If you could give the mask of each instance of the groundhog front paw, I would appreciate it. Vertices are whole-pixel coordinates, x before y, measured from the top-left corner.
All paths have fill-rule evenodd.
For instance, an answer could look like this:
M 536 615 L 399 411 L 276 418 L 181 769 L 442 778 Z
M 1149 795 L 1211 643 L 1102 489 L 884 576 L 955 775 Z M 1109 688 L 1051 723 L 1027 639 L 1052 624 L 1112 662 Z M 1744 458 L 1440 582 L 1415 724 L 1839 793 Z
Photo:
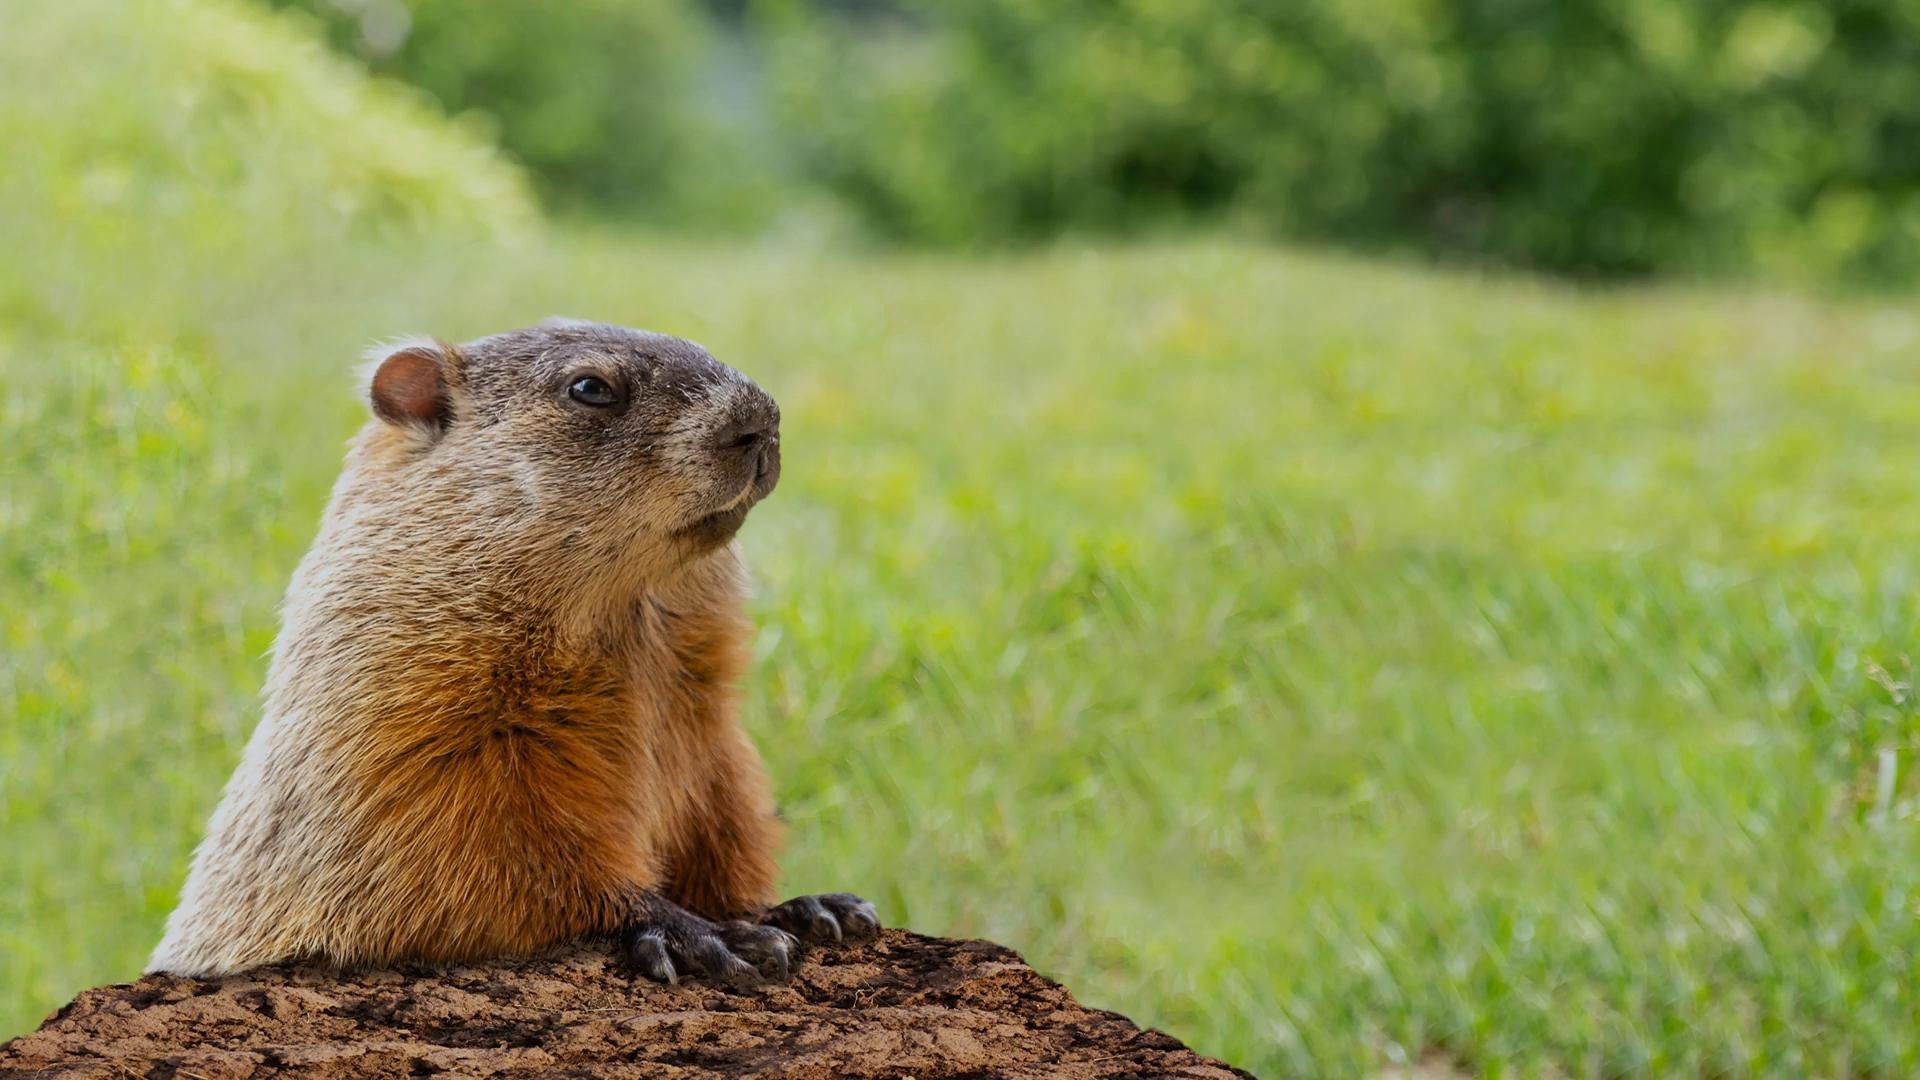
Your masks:
M 672 986 L 684 975 L 700 976 L 718 984 L 736 987 L 756 986 L 766 980 L 786 981 L 801 950 L 798 939 L 777 927 L 741 922 L 714 923 L 661 900 L 650 903 L 620 933 L 621 952 L 643 975 Z
M 770 909 L 762 917 L 763 922 L 780 928 L 805 941 L 822 942 L 865 939 L 877 935 L 880 924 L 874 905 L 855 895 L 846 892 L 795 897 Z
M 739 921 L 730 921 L 718 925 L 721 938 L 735 955 L 753 967 L 760 976 L 770 980 L 784 982 L 789 978 L 793 967 L 799 960 L 804 946 L 794 935 L 778 927 Z

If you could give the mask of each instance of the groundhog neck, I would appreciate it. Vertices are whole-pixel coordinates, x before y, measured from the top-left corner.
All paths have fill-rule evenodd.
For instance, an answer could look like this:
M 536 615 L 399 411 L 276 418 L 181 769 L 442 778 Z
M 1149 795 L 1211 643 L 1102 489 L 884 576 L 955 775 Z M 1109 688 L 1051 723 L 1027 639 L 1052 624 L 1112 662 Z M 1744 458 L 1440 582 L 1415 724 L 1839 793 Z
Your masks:
M 464 529 L 427 530 L 415 538 L 368 527 L 366 519 L 332 514 L 289 587 L 267 689 L 269 712 L 347 724 L 431 708 L 458 723 L 563 694 L 627 698 L 640 708 L 656 698 L 683 699 L 689 689 L 722 691 L 740 676 L 745 661 L 744 576 L 730 546 L 683 564 L 662 581 L 622 576 L 619 566 L 576 567 L 546 551 L 526 551 L 509 536 L 486 539 Z

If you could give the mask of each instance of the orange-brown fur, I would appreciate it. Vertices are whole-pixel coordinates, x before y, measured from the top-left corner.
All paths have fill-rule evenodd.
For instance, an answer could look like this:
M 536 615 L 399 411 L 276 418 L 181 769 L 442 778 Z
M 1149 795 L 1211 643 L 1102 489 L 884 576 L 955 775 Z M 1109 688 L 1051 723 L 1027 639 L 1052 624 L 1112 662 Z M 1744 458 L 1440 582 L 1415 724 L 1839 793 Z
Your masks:
M 697 595 L 683 612 L 666 614 L 656 598 L 639 603 L 630 627 L 595 637 L 584 651 L 505 622 L 506 641 L 468 644 L 472 654 L 396 675 L 388 690 L 394 703 L 365 743 L 346 753 L 353 786 L 365 792 L 365 810 L 346 837 L 349 848 L 383 852 L 392 955 L 445 959 L 513 952 L 617 926 L 627 890 L 646 886 L 712 918 L 747 913 L 773 900 L 776 821 L 758 755 L 735 723 L 733 683 L 742 673 L 747 626 L 736 614 L 703 607 Z
M 620 927 L 636 890 L 653 890 L 710 919 L 752 913 L 772 901 L 780 830 L 761 760 L 737 719 L 736 689 L 747 659 L 743 572 L 730 544 L 709 551 L 634 541 L 605 521 L 615 511 L 577 507 L 517 478 L 548 435 L 516 412 L 465 448 L 452 433 L 430 451 L 417 430 L 376 419 L 359 436 L 313 549 L 290 585 L 261 726 L 215 817 L 153 968 L 191 973 L 223 972 L 286 958 L 357 964 L 403 959 L 454 960 L 517 952 Z M 621 499 L 643 519 L 677 513 L 685 478 Z M 448 368 L 452 401 L 477 415 L 479 404 L 464 401 L 459 368 Z

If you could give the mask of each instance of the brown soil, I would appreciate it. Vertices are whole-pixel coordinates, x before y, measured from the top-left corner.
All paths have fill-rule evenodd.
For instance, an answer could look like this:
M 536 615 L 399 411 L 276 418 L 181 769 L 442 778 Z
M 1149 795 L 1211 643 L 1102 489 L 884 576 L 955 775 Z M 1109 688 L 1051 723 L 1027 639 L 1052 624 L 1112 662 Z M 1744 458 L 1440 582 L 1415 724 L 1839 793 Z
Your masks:
M 0 1047 L 0 1076 L 200 1078 L 218 1080 L 291 1071 L 325 1077 L 516 1076 L 675 1077 L 742 1075 L 801 1078 L 878 1077 L 1110 1077 L 1177 1076 L 1226 1080 L 1248 1074 L 1193 1053 L 1168 1035 L 1139 1028 L 1120 1015 L 1081 1008 L 1064 988 L 1040 976 L 1012 952 L 988 942 L 944 940 L 889 930 L 875 943 L 813 951 L 789 985 L 734 992 L 690 981 L 669 989 L 638 979 L 603 946 L 580 946 L 525 960 L 446 970 L 420 968 L 341 975 L 311 969 L 269 968 L 218 981 L 159 976 L 84 992 L 35 1031 Z

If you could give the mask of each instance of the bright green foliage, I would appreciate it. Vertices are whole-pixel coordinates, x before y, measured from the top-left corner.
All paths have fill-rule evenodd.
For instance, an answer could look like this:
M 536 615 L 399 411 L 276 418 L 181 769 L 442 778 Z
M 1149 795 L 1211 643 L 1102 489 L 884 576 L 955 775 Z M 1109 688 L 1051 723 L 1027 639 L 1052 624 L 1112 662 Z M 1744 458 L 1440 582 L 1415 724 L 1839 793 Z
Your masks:
M 534 228 L 537 211 L 521 174 L 471 131 L 450 125 L 403 86 L 373 84 L 354 65 L 333 55 L 314 35 L 238 0 L 75 0 L 10 7 L 0 43 L 0 144 L 8 148 L 0 177 L 0 236 L 6 237 L 13 273 L 0 274 L 0 318 L 54 321 L 95 335 L 177 323 L 155 279 L 173 288 L 251 280 L 283 302 L 297 303 L 318 264 L 335 258 L 348 243 L 379 239 L 402 243 L 427 235 L 513 238 Z
M 9 225 L 30 225 L 36 216 L 50 215 L 49 229 L 96 229 L 120 243 L 123 231 L 149 232 L 204 250 L 236 243 L 264 225 L 305 237 L 435 225 L 471 226 L 496 234 L 528 226 L 532 213 L 519 173 L 500 161 L 488 142 L 446 122 L 403 87 L 370 83 L 351 63 L 338 59 L 300 27 L 233 0 L 163 0 L 153 3 L 78 0 L 58 5 L 27 5 L 8 14 L 8 32 L 0 41 L 0 84 L 9 107 L 0 112 L 0 136 L 10 148 L 4 178 Z
M 807 141 L 811 167 L 890 235 L 953 244 L 1044 235 L 1068 228 L 1135 229 L 1200 217 L 1227 217 L 1267 234 L 1432 250 L 1582 273 L 1763 271 L 1898 280 L 1920 271 L 1920 11 L 1902 0 L 1869 0 L 1841 5 L 1751 0 L 1694 3 L 1533 0 L 1133 0 L 1034 4 L 1019 0 L 906 3 L 914 21 L 878 35 L 870 18 L 841 24 L 780 19 L 788 131 Z
M 489 118 L 503 146 L 536 174 L 546 193 L 557 201 L 659 219 L 667 212 L 728 209 L 724 200 L 747 198 L 753 185 L 736 171 L 739 148 L 722 135 L 712 97 L 729 92 L 715 70 L 712 34 L 697 6 L 685 0 L 492 0 L 479 6 L 462 0 L 276 0 L 320 16 L 334 44 L 365 61 L 370 68 L 421 87 L 454 114 L 471 111 Z

